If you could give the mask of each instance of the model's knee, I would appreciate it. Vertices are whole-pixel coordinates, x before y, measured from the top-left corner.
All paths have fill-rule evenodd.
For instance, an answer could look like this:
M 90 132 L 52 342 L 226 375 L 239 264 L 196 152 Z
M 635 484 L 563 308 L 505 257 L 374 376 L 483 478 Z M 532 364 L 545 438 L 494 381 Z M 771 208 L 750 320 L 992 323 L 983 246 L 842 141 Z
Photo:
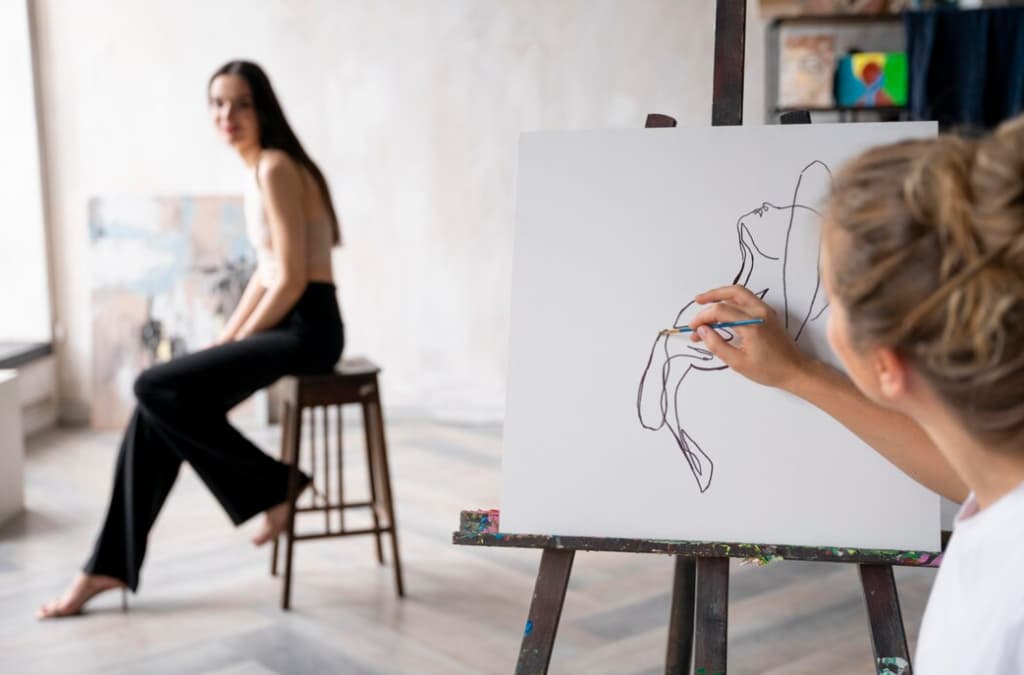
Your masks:
M 136 378 L 133 389 L 138 403 L 148 407 L 156 407 L 168 402 L 172 397 L 172 391 L 158 369 L 151 368 L 144 371 Z

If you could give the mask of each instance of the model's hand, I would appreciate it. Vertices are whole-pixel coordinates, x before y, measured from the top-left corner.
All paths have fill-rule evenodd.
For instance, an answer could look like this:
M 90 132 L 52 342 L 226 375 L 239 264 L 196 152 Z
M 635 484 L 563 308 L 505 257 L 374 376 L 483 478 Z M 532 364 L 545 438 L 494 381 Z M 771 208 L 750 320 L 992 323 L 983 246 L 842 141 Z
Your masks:
M 224 331 L 210 344 L 210 347 L 221 346 L 231 342 L 236 338 L 232 332 Z
M 698 295 L 694 298 L 698 304 L 708 305 L 688 323 L 694 330 L 690 340 L 701 341 L 720 360 L 747 378 L 764 385 L 786 389 L 814 360 L 799 350 L 774 310 L 745 287 L 735 285 L 715 289 Z M 729 328 L 741 338 L 739 344 L 726 342 L 718 333 L 704 324 L 747 320 L 762 319 L 762 324 Z

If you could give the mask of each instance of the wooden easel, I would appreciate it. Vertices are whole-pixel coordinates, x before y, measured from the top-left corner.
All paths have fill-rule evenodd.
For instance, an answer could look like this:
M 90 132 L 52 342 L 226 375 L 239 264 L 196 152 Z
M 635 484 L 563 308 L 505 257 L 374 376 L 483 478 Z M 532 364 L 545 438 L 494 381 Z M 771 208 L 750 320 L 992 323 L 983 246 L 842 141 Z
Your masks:
M 576 551 L 607 551 L 672 555 L 676 556 L 665 675 L 724 675 L 726 669 L 729 575 L 729 558 L 751 559 L 763 562 L 785 560 L 849 563 L 858 564 L 866 603 L 878 675 L 908 675 L 912 672 L 892 566 L 937 567 L 943 554 L 934 552 L 883 550 L 731 543 L 559 536 L 503 533 L 499 528 L 500 513 L 493 511 L 462 511 L 459 531 L 453 534 L 454 544 L 465 545 L 542 549 L 541 561 L 515 673 L 535 675 L 547 672 Z
M 542 549 L 541 561 L 515 673 L 525 675 L 547 673 L 576 551 L 610 551 L 675 555 L 675 563 L 665 675 L 724 675 L 726 671 L 729 581 L 729 559 L 824 561 L 858 564 L 865 597 L 877 673 L 881 675 L 911 675 L 912 669 L 892 566 L 938 567 L 942 556 L 939 552 L 848 549 L 710 542 L 696 542 L 501 533 L 498 511 L 463 511 L 459 531 L 453 534 L 454 544 Z M 713 88 L 712 125 L 742 125 L 746 0 L 717 0 Z M 647 117 L 646 127 L 672 127 L 676 121 L 669 116 L 652 114 Z M 809 123 L 809 113 L 797 112 L 786 114 L 782 123 Z

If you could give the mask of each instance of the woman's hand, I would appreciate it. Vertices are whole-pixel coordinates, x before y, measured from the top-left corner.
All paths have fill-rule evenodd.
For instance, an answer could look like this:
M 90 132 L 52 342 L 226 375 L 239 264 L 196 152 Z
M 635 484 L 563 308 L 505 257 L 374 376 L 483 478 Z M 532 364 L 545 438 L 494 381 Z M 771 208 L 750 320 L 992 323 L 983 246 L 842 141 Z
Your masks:
M 747 288 L 739 285 L 718 288 L 698 295 L 694 298 L 699 305 L 711 305 L 699 313 L 688 323 L 693 330 L 691 341 L 703 341 L 705 347 L 729 367 L 750 379 L 761 384 L 785 389 L 809 367 L 814 360 L 799 350 L 775 311 Z M 762 319 L 762 324 L 729 328 L 740 336 L 739 344 L 728 342 L 712 329 L 704 324 L 747 320 Z
M 885 409 L 866 398 L 842 372 L 801 352 L 772 308 L 743 286 L 728 286 L 700 294 L 694 299 L 701 305 L 715 302 L 695 316 L 689 325 L 697 331 L 690 339 L 700 341 L 723 362 L 741 374 L 758 383 L 783 389 L 807 401 L 833 417 L 911 477 L 947 498 L 959 502 L 966 498 L 968 490 L 960 477 L 917 423 L 899 412 Z M 741 337 L 740 341 L 727 342 L 705 323 L 763 318 L 764 324 L 729 328 Z

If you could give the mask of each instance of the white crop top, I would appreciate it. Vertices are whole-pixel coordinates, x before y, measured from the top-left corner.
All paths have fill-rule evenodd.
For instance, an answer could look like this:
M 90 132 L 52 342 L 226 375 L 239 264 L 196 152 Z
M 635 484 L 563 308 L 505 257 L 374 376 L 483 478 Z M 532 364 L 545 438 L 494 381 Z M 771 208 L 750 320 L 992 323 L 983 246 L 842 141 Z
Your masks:
M 244 192 L 244 207 L 247 236 L 257 253 L 257 273 L 264 287 L 269 287 L 277 282 L 280 272 L 278 262 L 273 252 L 271 238 L 271 232 L 264 207 L 262 193 L 259 186 L 256 171 L 251 171 Z M 308 222 L 305 226 L 305 256 L 307 265 L 329 263 L 334 242 L 333 228 L 329 216 L 320 220 Z

